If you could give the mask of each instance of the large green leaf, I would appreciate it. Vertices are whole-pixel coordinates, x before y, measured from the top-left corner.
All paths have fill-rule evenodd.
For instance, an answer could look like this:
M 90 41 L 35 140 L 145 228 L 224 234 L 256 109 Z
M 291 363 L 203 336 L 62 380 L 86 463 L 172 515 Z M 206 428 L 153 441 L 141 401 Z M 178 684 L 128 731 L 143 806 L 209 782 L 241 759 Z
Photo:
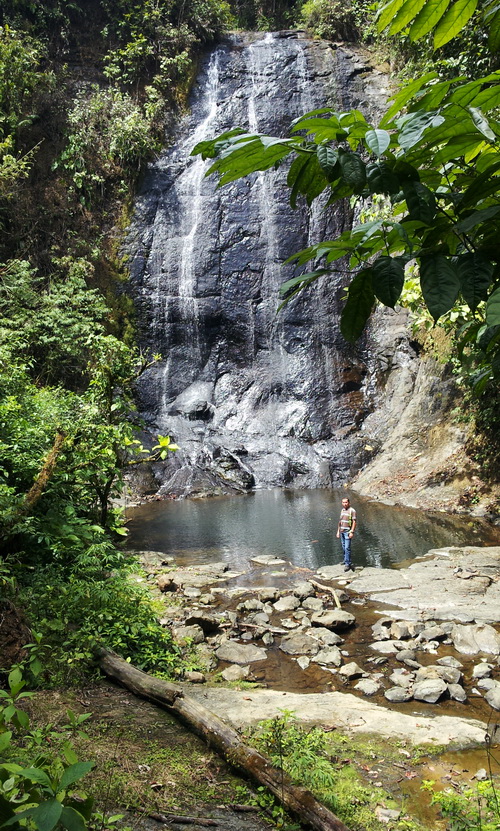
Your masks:
M 468 233 L 474 228 L 492 218 L 500 213 L 500 205 L 494 205 L 482 210 L 475 211 L 464 219 L 457 223 L 455 227 L 458 233 Z
M 365 269 L 357 274 L 352 281 L 349 287 L 347 301 L 341 315 L 341 331 L 346 340 L 353 342 L 357 340 L 360 336 L 372 311 L 375 301 L 375 296 L 373 290 L 371 269 Z
M 375 295 L 379 301 L 390 308 L 394 307 L 401 294 L 404 283 L 404 272 L 405 262 L 403 258 L 396 257 L 381 256 L 373 264 L 371 268 L 372 274 L 372 284 Z
M 45 771 L 39 768 L 33 768 L 25 768 L 20 771 L 20 775 L 32 782 L 40 784 L 52 791 L 52 783 L 49 777 Z
M 491 283 L 494 269 L 493 264 L 478 254 L 465 254 L 458 257 L 456 261 L 457 271 L 460 283 L 460 289 L 463 297 L 471 310 L 475 311 L 480 301 L 486 300 Z
M 406 1 L 394 17 L 387 34 L 392 35 L 396 34 L 406 27 L 410 22 L 414 20 L 416 16 L 427 2 L 427 0 L 406 0 Z
M 396 194 L 400 189 L 399 180 L 389 165 L 384 162 L 369 163 L 366 168 L 366 177 L 369 190 L 371 194 Z
M 436 203 L 434 195 L 426 186 L 419 182 L 414 182 L 408 181 L 403 184 L 403 191 L 406 201 L 410 218 L 430 225 L 432 223 L 436 213 Z
M 382 32 L 391 22 L 401 7 L 405 5 L 405 0 L 390 0 L 387 4 L 381 8 L 380 12 L 377 19 L 377 27 L 379 32 Z
M 495 142 L 496 136 L 480 109 L 472 106 L 468 108 L 474 123 L 481 134 L 489 140 Z
M 491 18 L 489 22 L 489 30 L 488 43 L 489 47 L 492 52 L 497 52 L 500 48 L 500 10 L 497 10 L 495 14 Z
M 367 130 L 364 137 L 367 145 L 374 154 L 379 157 L 386 151 L 390 144 L 391 139 L 390 135 L 387 131 L 379 129 Z
M 489 298 L 486 305 L 486 321 L 488 326 L 495 326 L 500 325 L 500 288 L 494 291 Z
M 457 0 L 446 13 L 436 28 L 434 35 L 434 49 L 438 49 L 454 38 L 466 25 L 476 10 L 478 0 Z
M 325 144 L 319 146 L 316 151 L 319 164 L 328 181 L 331 182 L 337 177 L 339 168 L 338 163 L 338 152 L 333 148 Z
M 451 309 L 457 298 L 460 289 L 460 285 L 457 271 L 449 259 L 441 254 L 420 258 L 420 280 L 423 297 L 429 311 L 435 321 L 444 314 Z
M 401 121 L 402 127 L 399 137 L 399 142 L 404 150 L 409 150 L 419 142 L 426 131 L 434 127 L 438 127 L 445 122 L 445 118 L 441 114 L 434 112 L 417 112 L 404 117 Z
M 438 77 L 436 72 L 430 72 L 410 82 L 390 99 L 393 103 L 384 115 L 380 123 L 381 128 L 387 126 L 395 115 L 401 111 L 405 106 L 416 94 L 423 86 Z
M 61 825 L 68 831 L 85 831 L 87 826 L 84 818 L 78 811 L 66 805 L 61 813 L 60 820 Z
M 71 785 L 87 774 L 95 764 L 90 761 L 85 762 L 78 762 L 71 765 L 65 769 L 58 785 L 58 790 L 66 790 Z
M 342 172 L 342 177 L 347 184 L 352 187 L 355 192 L 360 192 L 364 187 L 366 180 L 366 167 L 360 156 L 356 153 L 352 153 L 339 151 L 339 161 Z
M 450 0 L 429 0 L 427 2 L 414 21 L 410 29 L 409 35 L 412 42 L 420 39 L 429 33 L 437 24 L 442 17 L 449 5 Z
M 35 825 L 38 831 L 52 831 L 59 821 L 62 812 L 63 806 L 58 800 L 54 798 L 19 813 L 5 823 L 4 826 L 11 826 L 17 820 L 29 817 Z

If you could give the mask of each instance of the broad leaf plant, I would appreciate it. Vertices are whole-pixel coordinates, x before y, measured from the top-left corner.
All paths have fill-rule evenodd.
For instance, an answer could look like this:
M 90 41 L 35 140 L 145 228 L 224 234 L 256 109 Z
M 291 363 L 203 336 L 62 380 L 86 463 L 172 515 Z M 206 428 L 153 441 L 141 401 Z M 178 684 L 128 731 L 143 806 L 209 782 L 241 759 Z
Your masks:
M 291 206 L 295 206 L 300 195 L 310 204 L 321 194 L 328 193 L 327 206 L 342 199 L 387 200 L 390 209 L 374 219 L 359 224 L 334 239 L 322 240 L 294 254 L 287 262 L 295 263 L 299 272 L 280 287 L 285 303 L 321 277 L 337 283 L 347 264 L 352 276 L 341 318 L 341 331 L 350 342 L 359 338 L 377 302 L 394 309 L 402 293 L 408 264 L 417 265 L 423 299 L 435 322 L 461 301 L 470 310 L 459 333 L 462 354 L 473 349 L 482 356 L 475 363 L 475 388 L 480 393 L 491 379 L 500 377 L 500 193 L 499 109 L 500 105 L 500 70 L 472 80 L 464 76 L 443 80 L 433 70 L 407 84 L 390 99 L 390 105 L 377 126 L 370 123 L 361 111 L 336 112 L 329 107 L 306 113 L 291 124 L 288 138 L 249 133 L 238 127 L 196 146 L 192 152 L 214 160 L 206 175 L 217 173 L 220 186 L 256 172 L 278 167 L 287 159 Z M 414 41 L 433 34 L 434 49 L 439 49 L 467 25 L 473 14 L 481 13 L 489 32 L 489 49 L 496 53 L 500 45 L 500 2 L 487 0 L 478 9 L 478 0 L 391 0 L 378 13 L 378 29 L 393 35 L 403 31 Z

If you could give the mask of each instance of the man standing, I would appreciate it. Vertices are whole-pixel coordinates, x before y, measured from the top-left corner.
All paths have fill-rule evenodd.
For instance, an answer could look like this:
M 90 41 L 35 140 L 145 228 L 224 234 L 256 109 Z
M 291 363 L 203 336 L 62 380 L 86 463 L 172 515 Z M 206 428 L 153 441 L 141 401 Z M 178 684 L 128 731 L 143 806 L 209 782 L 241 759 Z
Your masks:
M 344 561 L 344 571 L 354 570 L 351 560 L 351 542 L 356 526 L 356 510 L 350 506 L 350 501 L 347 497 L 342 499 L 342 507 L 336 537 L 341 539 Z

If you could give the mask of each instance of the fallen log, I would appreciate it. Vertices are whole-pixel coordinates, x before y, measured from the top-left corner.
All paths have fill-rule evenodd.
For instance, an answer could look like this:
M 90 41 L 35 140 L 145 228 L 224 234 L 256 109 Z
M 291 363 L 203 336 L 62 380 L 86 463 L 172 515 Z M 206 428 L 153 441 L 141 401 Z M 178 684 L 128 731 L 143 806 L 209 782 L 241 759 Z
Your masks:
M 127 662 L 115 653 L 101 648 L 97 654 L 100 666 L 106 675 L 139 696 L 148 699 L 172 712 L 203 738 L 210 747 L 220 752 L 232 766 L 272 792 L 288 811 L 298 817 L 300 821 L 318 831 L 350 831 L 347 827 L 306 789 L 292 784 L 290 778 L 280 769 L 273 766 L 270 760 L 253 748 L 243 743 L 238 732 L 205 707 L 183 692 L 180 687 L 148 675 Z

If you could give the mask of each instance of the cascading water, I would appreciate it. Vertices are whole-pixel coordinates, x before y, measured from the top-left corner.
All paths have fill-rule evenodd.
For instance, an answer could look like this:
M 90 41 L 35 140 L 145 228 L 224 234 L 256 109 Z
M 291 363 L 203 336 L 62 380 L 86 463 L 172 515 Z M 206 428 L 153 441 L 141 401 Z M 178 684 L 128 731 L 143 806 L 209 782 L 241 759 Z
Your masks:
M 155 471 L 159 493 L 183 495 L 224 491 L 226 486 L 244 489 L 254 486 L 318 487 L 340 483 L 359 464 L 361 443 L 355 429 L 371 408 L 362 391 L 367 365 L 362 347 L 348 347 L 339 334 L 337 305 L 343 287 L 322 285 L 277 315 L 280 284 L 294 274 L 292 267 L 280 265 L 292 253 L 318 239 L 326 229 L 337 234 L 348 220 L 344 215 L 289 207 L 285 168 L 256 175 L 218 190 L 214 177 L 204 178 L 208 164 L 189 154 L 196 143 L 237 125 L 268 134 L 284 134 L 293 118 L 310 109 L 335 103 L 342 60 L 327 44 L 310 41 L 294 32 L 237 37 L 222 44 L 207 58 L 192 95 L 191 114 L 180 126 L 175 146 L 164 153 L 146 177 L 127 245 L 131 277 L 143 348 L 162 354 L 162 359 L 139 380 L 138 401 L 149 432 L 172 435 L 182 450 Z

